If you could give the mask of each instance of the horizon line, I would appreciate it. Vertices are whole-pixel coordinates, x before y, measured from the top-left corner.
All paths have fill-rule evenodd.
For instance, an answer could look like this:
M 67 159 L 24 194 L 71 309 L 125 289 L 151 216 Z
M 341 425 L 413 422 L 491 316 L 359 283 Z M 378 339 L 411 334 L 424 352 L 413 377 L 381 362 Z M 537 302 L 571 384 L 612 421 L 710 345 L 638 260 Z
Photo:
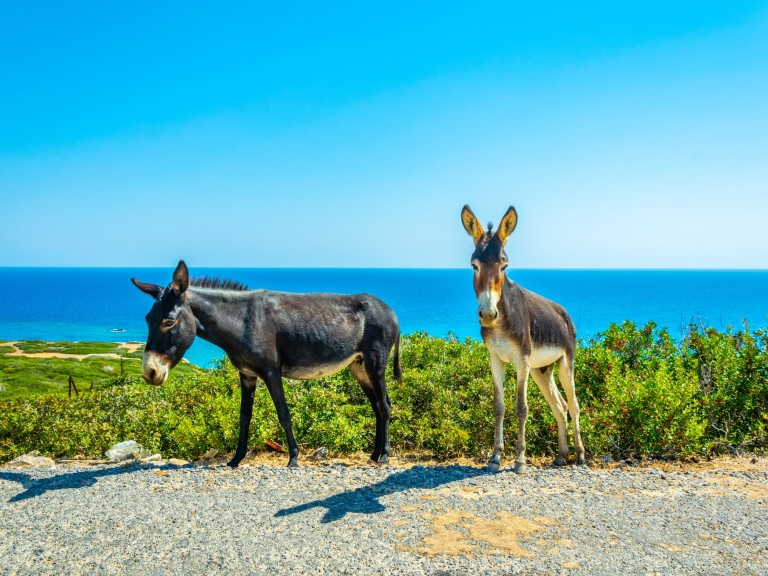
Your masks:
M 701 267 L 519 267 L 512 270 L 525 271 L 641 271 L 645 272 L 664 271 L 691 271 L 754 272 L 768 272 L 768 267 L 715 267 L 711 268 Z M 356 267 L 334 266 L 254 266 L 232 265 L 215 265 L 206 264 L 190 267 L 191 271 L 197 268 L 241 270 L 353 270 L 390 270 L 394 271 L 409 270 L 427 270 L 436 271 L 471 270 L 470 266 L 464 267 Z M 111 266 L 89 265 L 0 265 L 0 269 L 127 269 L 155 269 L 159 270 L 173 269 L 175 265 L 164 266 L 144 265 L 131 265 Z

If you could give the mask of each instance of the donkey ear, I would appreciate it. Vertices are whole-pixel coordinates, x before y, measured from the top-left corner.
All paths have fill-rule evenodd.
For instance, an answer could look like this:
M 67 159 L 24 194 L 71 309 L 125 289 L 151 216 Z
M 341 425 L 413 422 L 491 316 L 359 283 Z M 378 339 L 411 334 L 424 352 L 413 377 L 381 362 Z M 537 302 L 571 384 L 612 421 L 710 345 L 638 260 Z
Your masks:
M 130 279 L 134 285 L 140 290 L 146 294 L 153 297 L 154 299 L 158 299 L 163 290 L 162 287 L 154 284 L 141 282 L 135 278 Z
M 485 234 L 484 230 L 481 224 L 468 205 L 465 205 L 462 210 L 461 215 L 462 222 L 465 229 L 470 236 L 472 236 L 475 243 Z
M 183 294 L 187 289 L 189 285 L 189 274 L 188 269 L 183 260 L 180 260 L 173 274 L 172 287 L 177 295 Z
M 505 244 L 508 237 L 515 229 L 518 221 L 517 213 L 514 207 L 510 206 L 501 221 L 497 230 L 497 234 L 502 243 Z

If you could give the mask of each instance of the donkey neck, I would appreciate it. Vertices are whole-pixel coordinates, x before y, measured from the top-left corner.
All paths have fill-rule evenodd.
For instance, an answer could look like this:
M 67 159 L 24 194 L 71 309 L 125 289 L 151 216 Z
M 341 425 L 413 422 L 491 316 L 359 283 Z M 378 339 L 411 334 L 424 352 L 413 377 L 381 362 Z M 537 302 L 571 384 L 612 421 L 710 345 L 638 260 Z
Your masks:
M 220 347 L 229 355 L 236 351 L 238 339 L 242 334 L 248 321 L 248 304 L 252 292 L 190 287 L 187 293 L 189 305 L 197 321 L 197 335 L 202 338 Z
M 521 297 L 521 287 L 506 276 L 502 284 L 501 296 L 497 305 L 500 314 L 503 318 L 506 325 L 513 328 L 520 320 L 523 307 L 523 301 Z
M 520 343 L 524 343 L 528 341 L 527 333 L 528 316 L 525 301 L 525 297 L 522 287 L 505 277 L 502 286 L 501 294 L 497 306 L 499 317 L 497 322 L 491 327 L 481 327 L 481 334 L 484 340 L 499 338 L 506 340 L 513 340 Z

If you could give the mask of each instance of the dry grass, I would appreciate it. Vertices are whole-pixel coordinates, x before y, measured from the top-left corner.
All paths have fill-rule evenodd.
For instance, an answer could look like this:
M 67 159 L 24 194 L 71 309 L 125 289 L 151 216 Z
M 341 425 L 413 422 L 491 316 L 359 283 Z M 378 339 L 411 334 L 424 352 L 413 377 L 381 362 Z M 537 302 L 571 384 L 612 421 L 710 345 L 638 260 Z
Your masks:
M 768 455 L 743 455 L 741 456 L 722 456 L 694 461 L 690 460 L 666 461 L 646 459 L 631 465 L 620 462 L 589 462 L 589 469 L 610 471 L 619 469 L 628 471 L 653 468 L 665 471 L 697 471 L 714 470 L 760 472 L 768 472 Z M 389 466 L 395 468 L 408 468 L 416 466 L 444 466 L 457 465 L 471 467 L 485 467 L 485 460 L 478 458 L 464 458 L 438 459 L 427 453 L 413 452 L 391 456 Z M 299 460 L 301 466 L 338 465 L 347 467 L 372 465 L 369 461 L 369 455 L 363 452 L 343 456 L 324 458 L 316 458 L 310 453 L 300 453 Z M 270 451 L 249 454 L 240 465 L 255 465 L 286 466 L 288 458 L 287 454 Z M 553 468 L 552 459 L 543 457 L 528 457 L 528 465 L 543 469 Z M 200 460 L 203 462 L 224 464 L 231 458 L 232 454 L 217 454 Z M 502 465 L 511 467 L 513 460 L 507 459 Z
M 451 510 L 440 514 L 425 513 L 420 516 L 430 522 L 431 533 L 423 538 L 423 545 L 414 547 L 396 546 L 398 550 L 415 552 L 431 558 L 438 554 L 453 555 L 461 554 L 470 557 L 477 554 L 509 554 L 519 557 L 531 557 L 535 555 L 521 545 L 537 532 L 558 523 L 550 518 L 540 517 L 531 520 L 506 512 L 498 513 L 494 519 L 487 519 L 468 512 Z

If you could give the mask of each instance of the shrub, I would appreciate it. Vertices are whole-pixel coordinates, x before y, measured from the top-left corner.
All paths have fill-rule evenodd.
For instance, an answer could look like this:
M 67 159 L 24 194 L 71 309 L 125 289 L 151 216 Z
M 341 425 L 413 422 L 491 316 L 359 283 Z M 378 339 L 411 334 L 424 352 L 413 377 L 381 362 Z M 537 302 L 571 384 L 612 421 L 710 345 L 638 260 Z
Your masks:
M 678 342 L 652 322 L 641 328 L 630 322 L 608 326 L 606 331 L 578 347 L 575 362 L 577 393 L 581 406 L 582 437 L 589 456 L 625 457 L 634 454 L 676 457 L 727 450 L 762 450 L 768 446 L 768 337 L 764 331 L 751 332 L 748 327 L 721 332 L 692 325 Z M 38 396 L 0 402 L 0 462 L 34 449 L 53 457 L 76 456 L 100 457 L 113 443 L 132 438 L 154 452 L 195 459 L 211 448 L 231 452 L 237 443 L 240 396 L 238 373 L 226 359 L 210 370 L 182 373 L 174 371 L 166 384 L 155 389 L 134 376 L 118 377 L 77 398 Z M 387 381 L 392 404 L 391 441 L 394 451 L 421 450 L 439 457 L 465 456 L 486 458 L 493 446 L 493 390 L 487 348 L 475 340 L 440 339 L 417 333 L 402 338 L 401 349 L 404 380 L 398 384 L 388 370 Z M 376 424 L 369 401 L 348 370 L 332 376 L 309 382 L 285 380 L 286 396 L 292 415 L 294 433 L 304 452 L 323 446 L 335 454 L 372 450 Z M 556 422 L 547 404 L 532 380 L 529 384 L 529 417 L 526 425 L 528 454 L 553 455 L 557 448 Z M 257 386 L 249 442 L 251 449 L 262 450 L 267 440 L 286 441 L 265 385 Z M 504 435 L 507 457 L 514 452 L 517 429 L 514 367 L 507 367 L 505 399 L 507 411 Z
M 724 332 L 692 325 L 684 342 L 685 350 L 690 358 L 690 369 L 698 376 L 700 392 L 699 402 L 708 424 L 707 436 L 711 449 L 716 451 L 750 449 L 765 447 L 768 441 L 768 336 L 764 330 L 752 333 L 746 324 L 742 330 L 735 332 L 731 329 Z

